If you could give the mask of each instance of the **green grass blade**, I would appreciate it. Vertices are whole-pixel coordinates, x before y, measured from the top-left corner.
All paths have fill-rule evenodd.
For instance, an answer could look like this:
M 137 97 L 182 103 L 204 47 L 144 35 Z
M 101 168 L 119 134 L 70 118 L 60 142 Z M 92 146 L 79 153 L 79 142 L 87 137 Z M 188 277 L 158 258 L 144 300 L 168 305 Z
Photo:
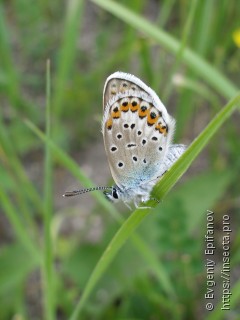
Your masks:
M 4 151 L 5 155 L 8 160 L 8 165 L 10 168 L 12 175 L 17 178 L 17 182 L 18 186 L 20 185 L 24 185 L 24 190 L 18 192 L 22 194 L 21 197 L 31 201 L 34 206 L 40 210 L 42 209 L 42 205 L 40 197 L 38 193 L 32 183 L 31 183 L 19 158 L 14 147 L 12 139 L 9 136 L 7 128 L 3 121 L 1 111 L 0 114 L 0 145 Z
M 0 47 L 1 67 L 4 67 L 4 71 L 6 72 L 7 78 L 6 89 L 7 87 L 8 94 L 14 105 L 15 105 L 15 99 L 17 95 L 18 97 L 19 92 L 19 88 L 18 77 L 15 69 L 14 66 L 11 49 L 9 42 L 10 36 L 9 38 L 8 30 L 5 19 L 6 14 L 5 13 L 2 4 L 0 4 Z
M 177 181 L 183 174 L 204 147 L 221 126 L 240 104 L 240 93 L 226 105 L 215 117 L 195 140 L 183 155 L 164 176 L 154 189 L 153 195 L 159 199 L 162 199 L 175 184 Z M 71 320 L 77 320 L 81 311 L 94 288 L 96 284 L 106 270 L 118 251 L 132 234 L 144 218 L 154 211 L 150 209 L 137 209 L 132 214 L 124 223 L 120 228 L 104 252 L 92 273 L 83 293 L 70 319 Z M 152 200 L 148 202 L 153 206 L 156 206 L 156 202 Z
M 35 245 L 33 241 L 26 231 L 25 225 L 22 222 L 17 209 L 13 206 L 11 199 L 8 196 L 4 190 L 4 189 L 0 182 L 0 200 L 1 206 L 3 209 L 7 217 L 10 222 L 12 227 L 19 242 L 23 244 L 23 245 L 33 258 L 36 262 L 41 263 L 41 257 L 39 253 L 39 249 L 36 244 Z
M 187 46 L 187 42 L 192 28 L 193 22 L 195 16 L 198 3 L 198 0 L 192 0 L 190 4 L 190 8 L 186 22 L 184 27 L 181 41 L 179 49 L 177 53 L 176 54 L 176 58 L 168 76 L 168 80 L 166 80 L 167 86 L 165 92 L 163 96 L 163 101 L 168 102 L 170 94 L 171 94 L 172 88 L 174 84 L 173 81 L 173 77 L 174 75 L 177 71 L 180 66 L 182 59 L 184 50 L 185 50 Z
M 62 43 L 59 55 L 57 71 L 56 76 L 56 84 L 54 90 L 53 105 L 56 111 L 56 114 L 61 114 L 61 110 L 64 105 L 65 87 L 71 71 L 73 67 L 74 60 L 77 53 L 76 46 L 77 40 L 79 37 L 79 25 L 82 20 L 81 18 L 83 11 L 83 0 L 71 0 L 67 2 L 67 8 L 66 19 L 65 23 Z
M 149 248 L 139 236 L 136 234 L 132 236 L 133 245 L 135 245 L 139 252 L 151 267 L 159 282 L 163 289 L 168 295 L 172 297 L 176 296 L 174 288 L 164 267 L 158 259 L 151 248 Z M 41 139 L 46 143 L 48 143 L 54 155 L 57 159 L 63 165 L 78 179 L 79 179 L 86 188 L 93 186 L 91 180 L 86 177 L 77 164 L 52 141 L 47 139 L 47 137 L 31 122 L 29 120 L 25 120 L 26 125 Z M 113 218 L 121 224 L 123 221 L 123 219 L 114 206 L 110 202 L 105 199 L 101 193 L 97 192 L 93 193 L 93 195 L 106 210 L 108 212 L 113 216 Z
M 180 47 L 180 43 L 173 37 L 167 33 L 160 29 L 159 29 L 150 22 L 138 15 L 133 12 L 119 3 L 108 0 L 90 0 L 105 10 L 111 13 L 115 16 L 127 23 L 137 30 L 143 32 L 148 36 L 154 39 L 168 50 L 174 54 L 178 52 Z M 236 86 L 216 69 L 211 65 L 204 60 L 198 55 L 190 49 L 186 48 L 183 53 L 182 58 L 183 62 L 198 74 L 206 82 L 210 85 L 222 95 L 229 99 L 236 95 L 238 90 Z
M 174 5 L 176 4 L 176 0 L 169 0 L 160 4 L 161 8 L 159 15 L 157 19 L 157 24 L 160 28 L 164 28 L 164 27 L 170 18 L 173 11 Z
M 12 105 L 12 107 L 17 109 L 21 112 L 26 111 L 27 114 L 32 116 L 36 118 L 37 114 L 36 109 L 32 104 L 25 101 L 22 95 L 20 87 L 20 78 L 17 72 L 17 68 L 15 68 L 16 64 L 13 58 L 12 49 L 10 43 L 11 36 L 9 33 L 9 29 L 6 22 L 6 16 L 5 10 L 2 3 L 0 3 L 0 54 L 1 68 L 4 72 L 5 84 L 5 89 L 7 93 L 8 98 Z
M 198 18 L 196 24 L 195 22 L 194 31 L 194 35 L 196 31 L 197 33 L 196 37 L 195 35 L 194 44 L 195 50 L 202 56 L 206 56 L 207 51 L 211 48 L 212 48 L 212 34 L 214 31 L 212 27 L 212 23 L 214 18 L 215 6 L 215 5 L 214 1 L 208 1 L 204 2 L 202 1 L 198 3 Z
M 54 320 L 55 318 L 54 304 L 53 275 L 53 247 L 51 233 L 51 225 L 53 210 L 53 206 L 52 201 L 53 197 L 52 190 L 52 161 L 51 150 L 48 143 L 45 144 L 44 183 L 44 252 L 43 250 L 44 258 L 43 268 L 44 282 L 44 287 L 43 294 L 44 292 L 45 314 L 45 319 L 50 320 Z M 48 59 L 47 64 L 46 87 L 46 138 L 50 139 L 51 135 L 51 131 L 50 100 L 50 62 Z
M 17 154 L 14 148 L 14 141 L 9 134 L 7 125 L 3 122 L 1 111 L 0 113 L 0 145 L 2 152 L 1 158 L 3 163 L 4 168 L 1 172 L 7 172 L 9 176 L 13 181 L 14 194 L 16 198 L 16 202 L 18 206 L 19 213 L 24 221 L 26 227 L 30 232 L 33 237 L 37 237 L 37 227 L 35 222 L 33 216 L 32 206 L 36 207 L 41 212 L 42 204 L 39 195 L 36 190 L 34 186 L 30 181 L 20 160 L 20 158 Z M 24 185 L 24 188 L 19 187 Z
M 79 315 L 81 310 L 97 282 L 105 271 L 119 250 L 129 237 L 135 230 L 140 223 L 152 210 L 146 209 L 140 209 L 133 212 L 133 213 L 120 228 L 104 252 L 102 256 L 98 262 L 93 272 L 79 301 L 74 311 L 74 312 L 70 318 L 70 320 L 75 320 L 79 319 Z

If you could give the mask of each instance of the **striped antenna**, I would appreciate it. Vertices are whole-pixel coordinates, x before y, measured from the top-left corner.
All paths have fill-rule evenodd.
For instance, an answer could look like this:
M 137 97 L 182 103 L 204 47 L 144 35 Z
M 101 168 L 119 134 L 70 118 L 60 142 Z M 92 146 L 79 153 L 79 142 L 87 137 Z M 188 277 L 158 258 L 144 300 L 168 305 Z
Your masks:
M 66 192 L 67 193 L 63 194 L 63 197 L 70 197 L 83 194 L 88 192 L 103 190 L 112 189 L 110 190 L 114 189 L 112 187 L 108 187 L 100 186 L 101 187 L 86 188 L 88 189 L 77 190 Z

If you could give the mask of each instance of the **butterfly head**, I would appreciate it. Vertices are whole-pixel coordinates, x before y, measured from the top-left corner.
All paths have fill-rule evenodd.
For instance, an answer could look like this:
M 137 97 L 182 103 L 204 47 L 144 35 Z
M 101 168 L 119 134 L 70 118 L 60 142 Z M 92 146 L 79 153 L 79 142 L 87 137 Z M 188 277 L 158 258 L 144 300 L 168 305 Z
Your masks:
M 66 197 L 70 197 L 94 191 L 103 191 L 104 194 L 107 199 L 112 202 L 118 202 L 121 198 L 122 200 L 123 193 L 121 189 L 117 186 L 110 187 L 100 186 L 101 187 L 96 187 L 78 190 L 71 191 L 67 192 L 62 196 Z M 108 190 L 110 191 L 107 191 Z
M 115 187 L 111 187 L 113 188 L 109 190 L 111 191 L 105 191 L 103 192 L 105 196 L 109 201 L 114 202 L 118 202 L 121 198 L 121 191 L 117 186 L 113 186 Z

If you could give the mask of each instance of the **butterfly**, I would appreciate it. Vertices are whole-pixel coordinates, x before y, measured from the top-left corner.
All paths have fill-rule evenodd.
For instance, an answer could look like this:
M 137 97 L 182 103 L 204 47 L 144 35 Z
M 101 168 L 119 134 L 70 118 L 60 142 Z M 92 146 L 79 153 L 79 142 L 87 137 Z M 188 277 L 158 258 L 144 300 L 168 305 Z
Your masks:
M 115 72 L 107 78 L 103 92 L 103 111 L 102 130 L 104 143 L 107 157 L 110 169 L 115 185 L 111 187 L 98 187 L 74 191 L 66 192 L 64 196 L 72 196 L 96 190 L 103 190 L 107 199 L 113 202 L 121 200 L 127 205 L 132 201 L 137 208 L 141 202 L 145 202 L 149 200 L 151 191 L 154 185 L 182 154 L 185 150 L 187 146 L 180 144 L 172 144 L 175 126 L 175 120 L 168 114 L 167 110 L 155 92 L 138 78 L 131 74 L 120 72 Z

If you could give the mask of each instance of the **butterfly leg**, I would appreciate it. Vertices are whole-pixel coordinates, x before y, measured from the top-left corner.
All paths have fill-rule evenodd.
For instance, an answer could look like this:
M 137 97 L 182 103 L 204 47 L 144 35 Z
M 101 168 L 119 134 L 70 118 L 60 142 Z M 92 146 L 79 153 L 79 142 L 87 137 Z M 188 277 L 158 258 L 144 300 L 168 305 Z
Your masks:
M 125 201 L 124 200 L 124 204 L 131 210 L 132 210 L 131 206 Z

